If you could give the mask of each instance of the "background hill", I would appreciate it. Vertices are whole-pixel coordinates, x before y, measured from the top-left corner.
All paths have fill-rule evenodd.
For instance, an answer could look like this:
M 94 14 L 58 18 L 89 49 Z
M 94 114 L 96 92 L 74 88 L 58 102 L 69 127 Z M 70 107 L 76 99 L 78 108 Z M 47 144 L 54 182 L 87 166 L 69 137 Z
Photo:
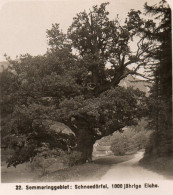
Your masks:
M 122 80 L 121 81 L 119 85 L 125 87 L 125 88 L 130 87 L 130 86 L 136 88 L 134 89 L 139 89 L 141 91 L 145 92 L 148 97 L 149 93 L 149 86 L 152 84 L 149 84 L 149 83 L 136 78 L 136 79 L 134 78 L 130 75 L 128 76 Z

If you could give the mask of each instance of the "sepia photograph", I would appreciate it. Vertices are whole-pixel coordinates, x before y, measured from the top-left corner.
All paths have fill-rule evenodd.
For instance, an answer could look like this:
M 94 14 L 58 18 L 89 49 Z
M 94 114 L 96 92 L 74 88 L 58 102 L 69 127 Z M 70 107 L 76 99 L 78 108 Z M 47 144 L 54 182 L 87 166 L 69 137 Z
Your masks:
M 87 190 L 91 194 L 100 189 L 102 193 L 121 194 L 132 192 L 136 193 L 148 189 L 147 193 L 168 194 L 173 194 L 173 141 L 172 108 L 172 36 L 171 1 L 161 0 L 48 0 L 41 1 L 31 0 L 18 1 L 14 0 L 0 2 L 0 125 L 1 147 L 1 186 L 10 184 L 15 192 L 20 190 L 31 191 L 35 190 L 39 193 L 49 189 L 62 191 L 69 190 Z M 167 182 L 172 185 L 172 190 L 162 186 L 162 181 L 166 186 Z

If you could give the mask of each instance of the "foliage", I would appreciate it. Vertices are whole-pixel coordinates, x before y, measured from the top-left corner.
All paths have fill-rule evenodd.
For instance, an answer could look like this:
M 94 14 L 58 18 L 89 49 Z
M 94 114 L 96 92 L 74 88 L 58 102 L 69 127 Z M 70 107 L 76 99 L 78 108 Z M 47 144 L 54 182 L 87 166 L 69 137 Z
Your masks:
M 51 109 L 46 107 L 35 104 L 30 104 L 28 107 L 24 105 L 20 107 L 16 106 L 14 111 L 10 122 L 4 125 L 4 128 L 8 128 L 8 132 L 5 132 L 3 136 L 3 145 L 10 148 L 15 149 L 14 155 L 8 159 L 8 166 L 12 165 L 15 166 L 18 164 L 29 161 L 29 159 L 34 157 L 39 152 L 40 148 L 45 143 L 49 144 L 50 149 L 57 148 L 64 150 L 68 150 L 68 148 L 73 148 L 75 143 L 75 138 L 73 134 L 68 135 L 63 133 L 54 131 L 49 127 L 53 124 L 50 121 L 46 120 L 46 115 L 51 113 Z
M 96 96 L 102 92 L 113 87 L 118 85 L 121 79 L 125 78 L 129 74 L 142 76 L 138 71 L 141 66 L 146 66 L 151 63 L 151 59 L 148 55 L 148 51 L 154 50 L 155 46 L 152 42 L 146 40 L 146 35 L 142 32 L 145 30 L 151 31 L 154 27 L 154 23 L 146 21 L 146 22 L 140 18 L 141 12 L 132 10 L 129 12 L 124 25 L 121 25 L 119 19 L 111 20 L 109 18 L 109 13 L 106 9 L 106 6 L 110 3 L 104 3 L 99 6 L 93 6 L 93 9 L 88 13 L 85 11 L 78 14 L 77 15 L 68 30 L 68 37 L 72 42 L 72 46 L 77 50 L 85 65 L 90 74 L 88 75 L 88 79 L 92 85 L 93 89 L 93 92 Z M 133 51 L 130 45 L 134 41 L 132 40 L 137 37 L 138 37 L 136 46 L 137 50 Z M 111 68 L 105 68 L 109 62 Z M 134 68 L 133 70 L 129 68 L 133 64 Z
M 134 152 L 145 148 L 148 142 L 151 132 L 145 129 L 143 129 L 142 123 L 139 123 L 135 128 L 131 127 L 130 129 L 124 130 L 124 132 L 123 133 L 117 132 L 113 134 L 113 136 L 110 141 L 111 143 L 111 149 L 115 155 L 125 155 L 123 154 Z
M 32 160 L 29 165 L 30 169 L 33 171 L 37 170 L 41 171 L 41 175 L 44 175 L 48 173 L 48 171 L 49 167 L 56 163 L 57 167 L 57 171 L 59 167 L 58 168 L 58 163 L 61 163 L 60 155 L 64 152 L 60 150 L 51 149 L 53 150 L 51 150 L 49 149 L 47 144 L 43 145 L 43 146 L 39 148 L 39 153 L 37 153 L 37 154 Z
M 32 160 L 29 165 L 29 166 L 32 171 L 39 170 L 41 171 L 41 175 L 43 176 L 47 174 L 51 171 L 54 171 L 69 167 L 75 165 L 79 161 L 81 153 L 80 155 L 80 153 L 76 151 L 72 151 L 71 153 L 66 152 L 57 148 L 57 149 L 50 149 L 48 145 L 49 144 L 44 144 L 43 146 L 39 148 L 39 152 L 37 154 Z

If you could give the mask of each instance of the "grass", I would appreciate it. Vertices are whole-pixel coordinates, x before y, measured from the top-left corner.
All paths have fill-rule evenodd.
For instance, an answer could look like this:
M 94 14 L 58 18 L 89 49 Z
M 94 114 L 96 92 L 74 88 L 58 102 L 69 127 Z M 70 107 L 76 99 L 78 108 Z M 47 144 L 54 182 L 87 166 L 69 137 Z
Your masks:
M 15 168 L 16 167 L 11 167 L 7 168 L 7 166 L 5 162 L 1 162 L 1 182 L 4 183 L 17 183 L 32 182 L 32 180 L 36 178 L 38 174 L 38 172 L 31 172 L 28 168 L 28 163 L 24 163 L 20 165 L 19 165 Z
M 53 173 L 51 173 L 39 179 L 39 181 L 50 182 L 63 182 L 86 181 L 90 181 L 99 180 L 99 178 L 106 173 L 110 166 L 108 165 L 102 165 L 91 163 L 87 163 L 85 164 L 79 165 L 69 168 L 57 171 Z
M 109 156 L 101 158 L 96 159 L 91 163 L 86 163 L 81 165 L 77 165 L 69 168 L 57 171 L 53 173 L 47 175 L 41 178 L 40 177 L 40 181 L 54 182 L 63 182 L 86 181 L 97 181 L 108 171 L 111 166 L 111 165 L 123 162 L 129 160 L 133 158 L 133 155 L 127 155 L 123 156 Z

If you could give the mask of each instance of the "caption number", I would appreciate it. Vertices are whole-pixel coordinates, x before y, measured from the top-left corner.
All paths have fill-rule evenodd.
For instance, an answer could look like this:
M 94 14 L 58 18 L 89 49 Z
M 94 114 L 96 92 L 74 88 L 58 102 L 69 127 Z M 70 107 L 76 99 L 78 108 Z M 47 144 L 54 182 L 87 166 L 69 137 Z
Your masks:
M 22 190 L 22 189 L 21 185 L 16 185 L 16 190 Z

